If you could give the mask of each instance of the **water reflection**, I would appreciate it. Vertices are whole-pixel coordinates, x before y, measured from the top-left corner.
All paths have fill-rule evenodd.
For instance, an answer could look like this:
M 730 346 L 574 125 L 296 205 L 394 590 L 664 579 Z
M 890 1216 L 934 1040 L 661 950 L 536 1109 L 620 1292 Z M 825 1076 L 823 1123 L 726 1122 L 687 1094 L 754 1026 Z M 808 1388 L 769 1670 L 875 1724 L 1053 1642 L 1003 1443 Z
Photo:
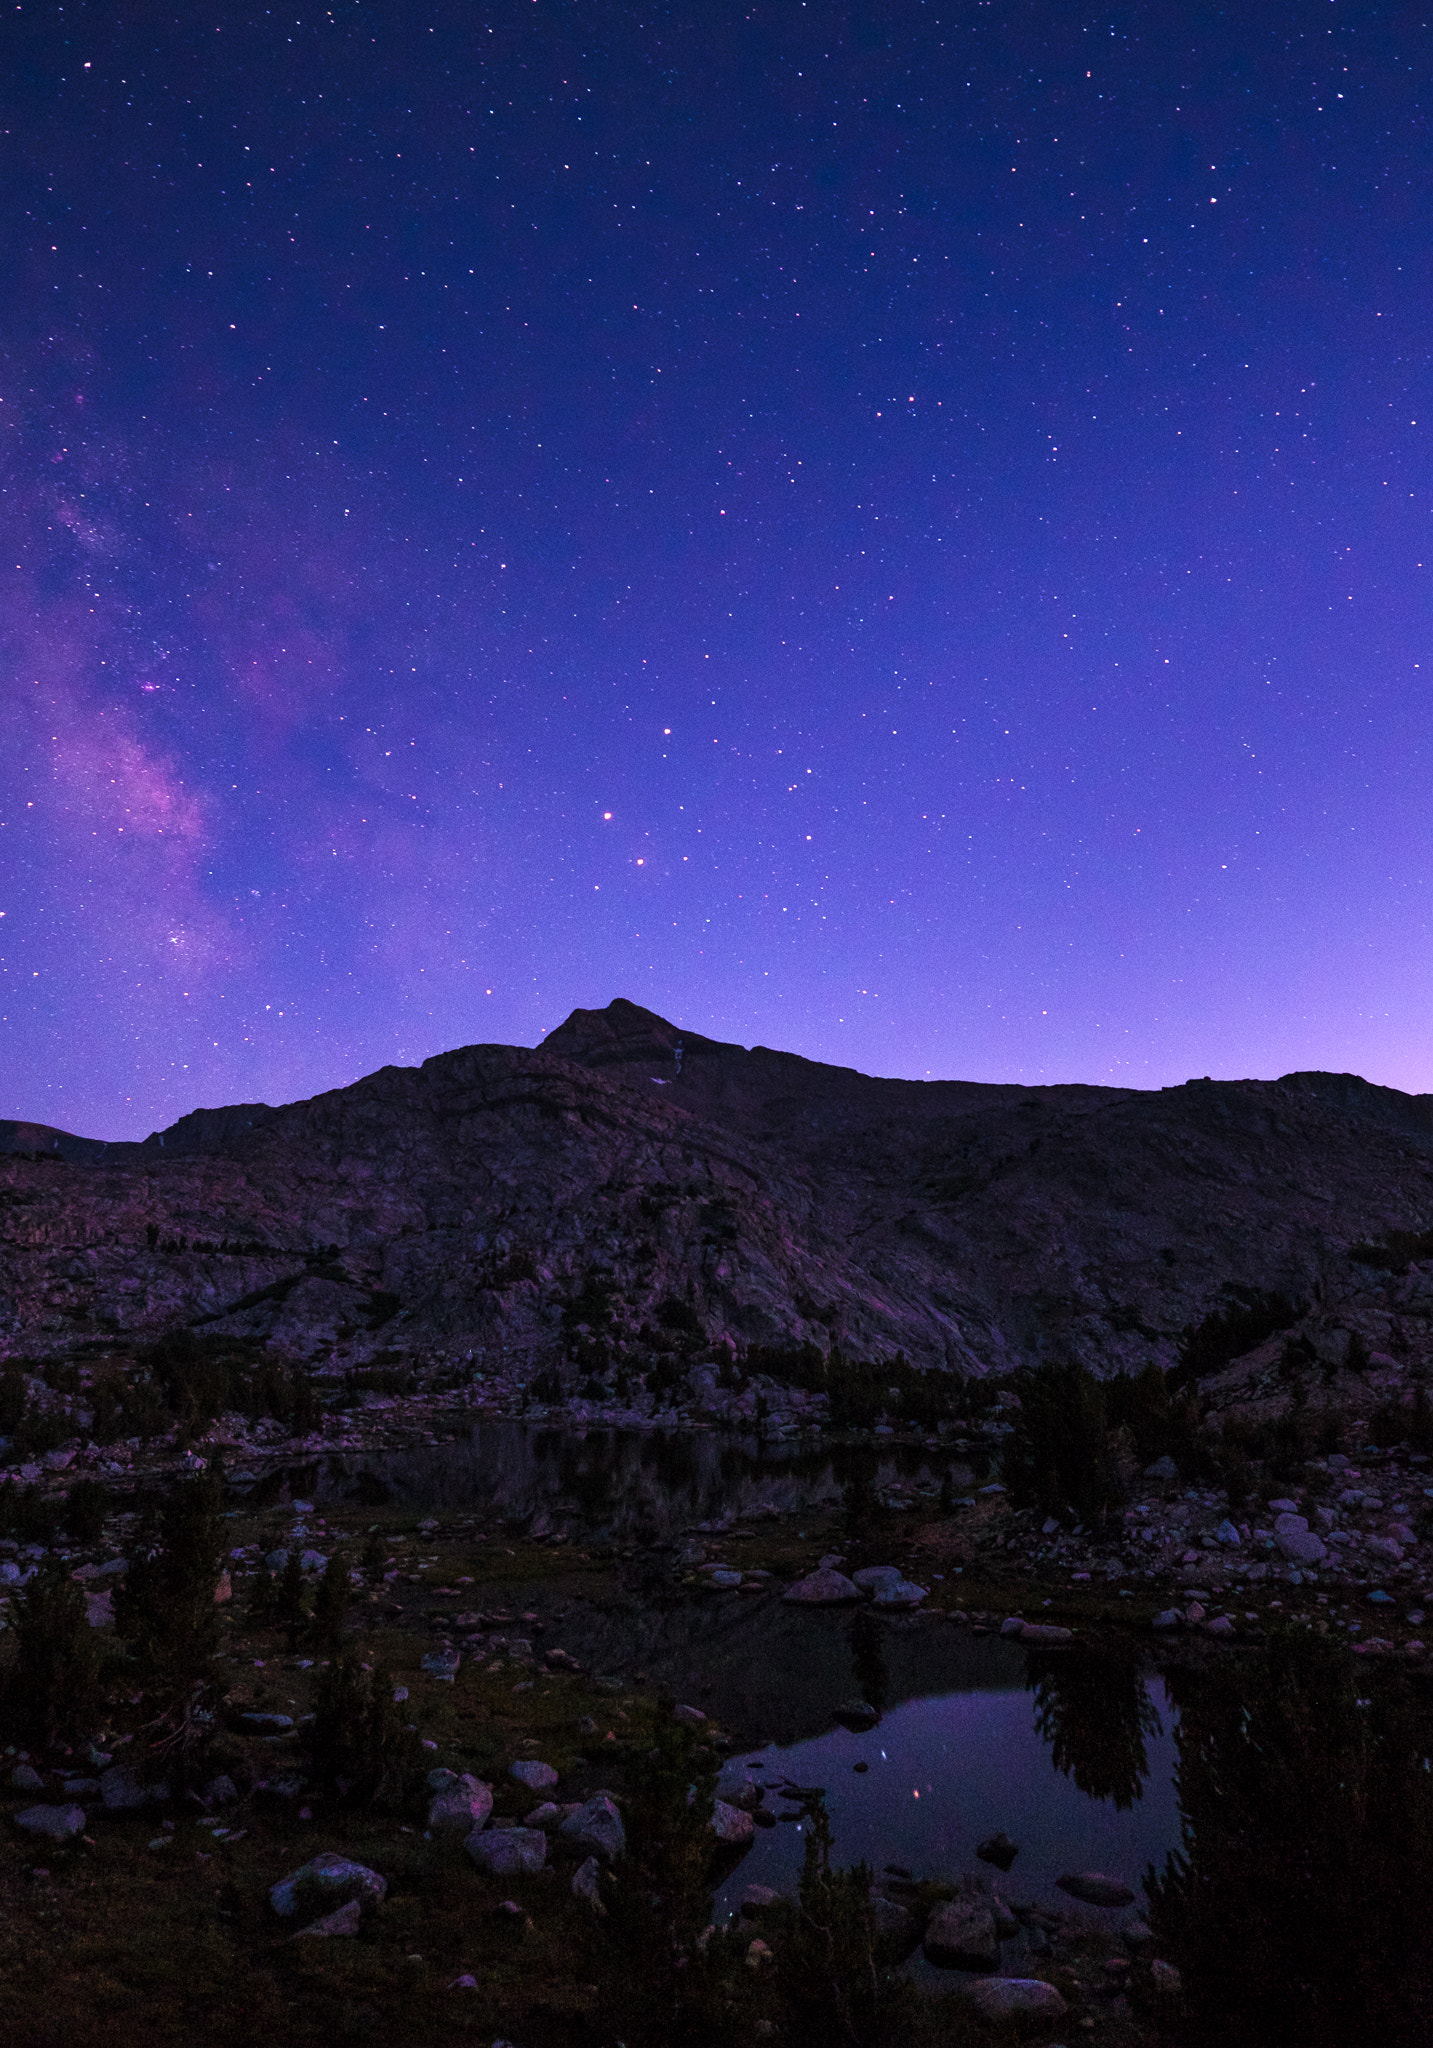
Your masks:
M 1053 1765 L 1090 1798 L 1110 1801 L 1117 1810 L 1126 1810 L 1141 1798 L 1149 1770 L 1148 1738 L 1163 1733 L 1160 1717 L 1149 1692 L 1146 1673 L 1133 1645 L 1093 1649 L 1079 1644 L 1055 1652 L 1031 1652 L 1028 1683 L 1034 1695 L 1034 1726 L 1051 1747 Z
M 495 1513 L 532 1535 L 566 1534 L 591 1541 L 658 1542 L 691 1525 L 836 1508 L 852 1479 L 872 1491 L 900 1478 L 939 1487 L 950 1465 L 949 1456 L 907 1444 L 876 1454 L 868 1446 L 786 1444 L 700 1432 L 591 1429 L 584 1433 L 506 1420 L 484 1420 L 442 1440 L 383 1452 L 335 1453 L 275 1470 L 250 1483 L 249 1497 L 257 1503 L 291 1494 L 324 1502 L 388 1503 L 429 1513 L 467 1509 Z M 952 1468 L 962 1487 L 974 1481 L 969 1467 Z
M 847 1627 L 848 1641 L 850 1645 L 855 1697 L 866 1702 L 879 1713 L 884 1711 L 889 1697 L 889 1677 L 883 1648 L 885 1631 L 882 1619 L 868 1608 L 854 1610 Z
M 1347 1652 L 1311 1636 L 1290 1636 L 1257 1660 L 1169 1674 L 1168 1683 L 1179 1709 L 1177 1785 L 1183 1845 L 1150 1880 L 1151 1921 L 1165 1954 L 1185 1973 L 1186 2038 L 1252 2048 L 1283 2038 L 1307 2048 L 1406 2047 L 1427 2042 L 1433 2001 L 1433 1725 L 1426 1685 L 1402 1671 L 1359 1668 Z

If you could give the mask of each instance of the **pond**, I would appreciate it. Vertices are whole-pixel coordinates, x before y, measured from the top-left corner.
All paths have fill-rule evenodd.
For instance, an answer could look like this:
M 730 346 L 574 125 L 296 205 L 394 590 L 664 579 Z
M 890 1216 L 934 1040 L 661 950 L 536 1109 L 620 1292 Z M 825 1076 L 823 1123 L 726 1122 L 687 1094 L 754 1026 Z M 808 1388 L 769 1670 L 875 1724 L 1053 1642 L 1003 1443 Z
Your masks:
M 1108 1732 L 1080 1730 L 1085 1748 L 1075 1755 L 1059 1668 L 1031 1672 L 1029 1653 L 996 1639 L 985 1644 L 983 1684 L 901 1702 L 867 1733 L 838 1728 L 793 1744 L 747 1752 L 762 1783 L 822 1787 L 839 1861 L 864 1861 L 878 1874 L 895 1864 L 909 1877 L 946 1879 L 978 1868 L 976 1845 L 1001 1832 L 1019 1847 L 1007 1876 L 989 1872 L 1004 1895 L 1068 1911 L 1072 1901 L 1054 1887 L 1056 1878 L 1071 1871 L 1096 1871 L 1124 1880 L 1137 1899 L 1121 1921 L 1144 1907 L 1141 1877 L 1179 1845 L 1180 1826 L 1175 1787 L 1177 1713 L 1160 1679 L 1127 1671 L 1101 1675 L 1096 1684 L 1109 1684 L 1111 1721 L 1126 1723 L 1122 1756 L 1111 1755 Z M 716 1897 L 718 1919 L 737 1911 L 744 1888 L 753 1883 L 794 1892 L 804 1856 L 804 1824 L 799 1818 L 759 1832 L 750 1852 Z

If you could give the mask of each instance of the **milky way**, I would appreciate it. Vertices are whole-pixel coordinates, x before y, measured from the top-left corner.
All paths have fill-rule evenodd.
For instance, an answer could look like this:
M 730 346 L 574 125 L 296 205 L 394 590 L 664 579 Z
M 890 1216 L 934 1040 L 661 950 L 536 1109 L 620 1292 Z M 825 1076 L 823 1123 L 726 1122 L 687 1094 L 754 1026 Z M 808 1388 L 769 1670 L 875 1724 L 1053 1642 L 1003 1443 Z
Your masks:
M 694 1030 L 894 1074 L 1137 1084 L 1325 1066 L 1433 1088 L 1428 901 L 1429 253 L 1428 28 L 1386 8 L 894 7 L 340 4 L 330 10 L 26 5 L 0 17 L 0 1111 L 107 1137 L 139 1136 L 201 1102 L 288 1099 L 472 1040 L 535 1042 L 573 1007 L 627 994 Z

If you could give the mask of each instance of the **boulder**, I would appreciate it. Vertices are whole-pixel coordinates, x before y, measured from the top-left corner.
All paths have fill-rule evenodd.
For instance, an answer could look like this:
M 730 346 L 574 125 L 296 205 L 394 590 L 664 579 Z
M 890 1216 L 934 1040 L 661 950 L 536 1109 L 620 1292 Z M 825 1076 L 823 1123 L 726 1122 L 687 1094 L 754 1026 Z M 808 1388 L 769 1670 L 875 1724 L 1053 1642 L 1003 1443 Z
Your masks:
M 14 1790 L 22 1792 L 38 1792 L 44 1790 L 44 1779 L 29 1763 L 19 1763 L 11 1770 L 9 1782 Z
M 1054 1881 L 1057 1886 L 1071 1896 L 1087 1904 L 1104 1908 L 1118 1908 L 1132 1903 L 1135 1893 L 1120 1880 L 1097 1872 L 1065 1873 Z
M 151 1803 L 162 1803 L 170 1798 L 169 1787 L 164 1783 L 141 1784 L 132 1768 L 121 1765 L 112 1767 L 101 1774 L 99 1782 L 101 1798 L 106 1808 L 111 1811 L 135 1809 Z
M 371 1868 L 334 1852 L 323 1852 L 270 1888 L 269 1897 L 272 1908 L 280 1917 L 293 1918 L 299 1911 L 301 1889 L 313 1889 L 332 1896 L 337 1904 L 357 1903 L 363 1913 L 375 1909 L 386 1897 L 387 1881 Z
M 559 1784 L 559 1774 L 552 1766 L 537 1760 L 526 1760 L 513 1763 L 509 1768 L 508 1776 L 532 1792 L 548 1792 Z
M 359 1899 L 355 1898 L 297 1932 L 291 1939 L 298 1940 L 308 1937 L 355 1937 L 359 1931 L 362 1909 Z
M 1322 1539 L 1307 1529 L 1283 1530 L 1276 1527 L 1275 1542 L 1282 1555 L 1291 1562 L 1303 1565 L 1313 1565 L 1323 1562 L 1329 1553 Z M 1280 1522 L 1302 1518 L 1280 1517 Z
M 1166 1454 L 1144 1467 L 1143 1477 L 1158 1481 L 1171 1481 L 1177 1478 L 1178 1470 L 1174 1460 Z
M 999 1944 L 992 1915 L 987 1900 L 966 1898 L 956 1900 L 937 1908 L 926 1927 L 923 1944 L 925 1957 L 933 1966 L 945 1968 L 995 1969 L 999 1962 Z
M 600 1866 L 596 1856 L 589 1856 L 578 1868 L 573 1877 L 571 1887 L 572 1895 L 583 1900 L 599 1913 L 605 1913 L 606 1909 L 601 1900 L 600 1891 Z
M 493 1809 L 493 1793 L 489 1786 L 470 1775 L 465 1775 L 446 1788 L 437 1792 L 430 1805 L 427 1820 L 429 1831 L 445 1833 L 455 1833 L 465 1836 L 484 1827 Z
M 546 1863 L 547 1837 L 541 1831 L 519 1827 L 473 1832 L 465 1839 L 464 1848 L 475 1864 L 489 1875 L 503 1877 L 535 1874 Z
M 1180 1610 L 1171 1608 L 1162 1611 L 1154 1617 L 1151 1626 L 1155 1631 L 1168 1631 L 1177 1630 L 1184 1625 L 1184 1616 Z
M 853 1700 L 842 1703 L 834 1710 L 832 1719 L 854 1732 L 864 1732 L 874 1728 L 879 1722 L 881 1717 L 879 1711 L 865 1700 Z
M 528 1813 L 525 1819 L 525 1826 L 549 1832 L 559 1827 L 566 1814 L 566 1809 L 562 1806 L 547 1800 Z
M 825 1606 L 850 1603 L 861 1599 L 862 1595 L 854 1583 L 838 1571 L 829 1568 L 818 1570 L 788 1587 L 782 1597 L 786 1603 L 816 1606 Z
M 969 1997 L 983 2018 L 993 2022 L 1019 2020 L 1058 2020 L 1068 2011 L 1065 2000 L 1054 1986 L 1038 1979 L 989 1977 L 971 1986 Z
M 1034 1645 L 1058 1645 L 1073 1641 L 1073 1630 L 1059 1624 L 1031 1622 L 1026 1621 L 1020 1632 L 1020 1641 Z
M 742 1759 L 732 1759 L 723 1765 L 718 1775 L 715 1788 L 716 1797 L 729 1805 L 749 1812 L 762 1804 L 764 1795 L 762 1786 L 752 1777 L 749 1765 Z
M 720 1799 L 715 1799 L 710 1827 L 718 1842 L 727 1847 L 746 1846 L 754 1838 L 755 1824 L 751 1814 L 727 1803 Z
M 912 1583 L 894 1566 L 874 1566 L 857 1571 L 853 1576 L 853 1583 L 869 1594 L 876 1606 L 891 1609 L 909 1609 L 928 1596 L 928 1590 Z
M 621 1856 L 626 1848 L 625 1831 L 619 1811 L 608 1794 L 598 1793 L 575 1810 L 562 1824 L 560 1833 L 564 1839 L 610 1862 Z
M 975 1853 L 978 1858 L 1004 1871 L 1009 1871 L 1019 1851 L 1018 1846 L 1002 1830 L 978 1843 Z
M 894 1944 L 908 1942 L 913 1947 L 918 1934 L 915 1919 L 908 1909 L 879 1892 L 872 1892 L 869 1900 L 873 1928 L 878 1939 Z
M 64 1842 L 82 1834 L 85 1826 L 85 1813 L 78 1805 L 57 1805 L 39 1804 L 17 1812 L 14 1817 L 16 1825 L 26 1833 Z

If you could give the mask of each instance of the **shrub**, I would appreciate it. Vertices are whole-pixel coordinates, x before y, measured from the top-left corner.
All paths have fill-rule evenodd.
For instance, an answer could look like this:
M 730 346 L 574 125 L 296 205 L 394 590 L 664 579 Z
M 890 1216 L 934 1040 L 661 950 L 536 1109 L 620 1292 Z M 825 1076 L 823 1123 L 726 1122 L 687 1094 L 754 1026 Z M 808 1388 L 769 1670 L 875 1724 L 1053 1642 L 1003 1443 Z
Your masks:
M 97 1541 L 102 1534 L 108 1505 L 108 1497 L 101 1483 L 89 1478 L 80 1478 L 70 1489 L 60 1511 L 62 1526 L 76 1543 L 89 1544 Z
M 89 1723 L 96 1707 L 101 1663 L 100 1642 L 88 1622 L 85 1601 L 80 1589 L 66 1573 L 49 1568 L 20 1593 L 13 1606 L 17 1658 L 12 1678 L 15 1717 L 37 1743 L 47 1743 L 61 1733 L 75 1733 Z
M 353 1653 L 336 1657 L 320 1679 L 308 1741 L 309 1753 L 315 1776 L 343 1796 L 385 1811 L 402 1811 L 415 1801 L 423 1785 L 427 1763 L 418 1734 L 406 1724 L 407 1707 L 393 1701 L 393 1677 L 382 1665 L 370 1674 Z
M 1178 1362 L 1171 1379 L 1172 1390 L 1218 1370 L 1274 1334 L 1291 1326 L 1303 1311 L 1282 1293 L 1240 1290 L 1227 1309 L 1212 1311 L 1198 1324 L 1187 1327 L 1181 1339 Z
M 340 1640 L 343 1622 L 350 1600 L 350 1592 L 347 1557 L 336 1550 L 330 1557 L 316 1592 L 312 1621 L 312 1636 L 317 1643 L 333 1646 Z
M 220 1485 L 216 1474 L 206 1472 L 176 1486 L 163 1508 L 157 1532 L 147 1548 L 142 1547 L 114 1598 L 116 1632 L 127 1642 L 149 1681 L 183 1692 L 204 1675 L 217 1643 L 219 1620 L 214 1598 L 222 1542 L 218 1517 Z
M 1067 1505 L 1088 1519 L 1110 1508 L 1119 1499 L 1120 1489 L 1109 1427 L 1105 1389 L 1084 1366 L 1075 1363 L 1020 1369 L 1011 1382 L 1021 1402 L 1004 1449 L 1004 1476 L 1013 1505 L 1047 1511 Z

